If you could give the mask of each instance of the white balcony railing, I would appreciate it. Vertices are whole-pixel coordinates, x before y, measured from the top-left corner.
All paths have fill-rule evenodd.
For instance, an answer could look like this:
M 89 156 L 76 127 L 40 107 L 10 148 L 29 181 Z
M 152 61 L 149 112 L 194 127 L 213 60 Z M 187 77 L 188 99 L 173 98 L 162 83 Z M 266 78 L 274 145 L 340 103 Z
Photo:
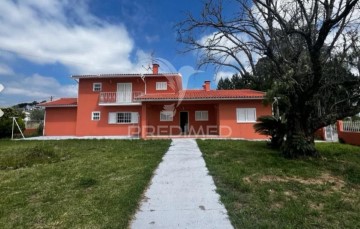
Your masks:
M 360 121 L 344 121 L 343 124 L 343 131 L 350 132 L 360 132 Z
M 144 92 L 134 91 L 132 92 L 100 92 L 99 99 L 99 104 L 121 104 L 140 103 L 134 99 L 138 97 L 144 94 L 142 93 Z

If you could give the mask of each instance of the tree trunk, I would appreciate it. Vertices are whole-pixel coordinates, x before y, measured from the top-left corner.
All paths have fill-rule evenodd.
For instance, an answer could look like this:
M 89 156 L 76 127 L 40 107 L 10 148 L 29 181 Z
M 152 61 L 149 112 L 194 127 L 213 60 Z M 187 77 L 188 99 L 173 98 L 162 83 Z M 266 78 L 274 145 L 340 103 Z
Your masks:
M 318 157 L 319 155 L 315 148 L 314 133 L 307 133 L 306 128 L 308 120 L 304 120 L 300 117 L 299 113 L 290 113 L 287 118 L 286 139 L 282 148 L 282 152 L 284 156 L 288 158 L 309 157 Z

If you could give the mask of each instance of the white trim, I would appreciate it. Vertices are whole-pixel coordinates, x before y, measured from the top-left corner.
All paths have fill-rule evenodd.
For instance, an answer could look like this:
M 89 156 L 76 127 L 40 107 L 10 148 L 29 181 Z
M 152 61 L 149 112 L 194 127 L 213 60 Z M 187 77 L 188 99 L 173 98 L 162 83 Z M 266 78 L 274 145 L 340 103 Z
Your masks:
M 160 82 L 156 82 L 156 90 L 159 91 L 163 91 L 165 90 L 166 92 L 167 88 L 167 82 L 165 81 L 158 81 Z
M 256 113 L 256 108 L 252 108 L 254 107 L 250 108 L 236 108 L 236 122 L 239 123 L 256 123 L 257 116 Z M 255 120 L 249 120 L 249 116 L 248 118 L 249 113 L 248 112 L 250 111 L 254 111 L 254 114 Z M 240 120 L 239 115 L 239 111 L 242 110 L 245 112 L 244 115 L 245 120 Z
M 141 106 L 142 104 L 141 102 L 137 103 L 133 103 L 135 102 L 131 103 L 99 103 L 99 106 Z
M 174 115 L 173 111 L 160 111 L 160 121 L 163 122 L 172 122 L 174 117 Z M 162 119 L 162 114 L 163 114 L 167 117 L 171 117 L 171 119 Z
M 101 92 L 102 90 L 102 83 L 100 82 L 94 82 L 93 85 L 93 92 Z M 97 85 L 100 85 L 100 89 L 99 90 L 95 90 L 95 86 Z
M 208 121 L 209 119 L 209 114 L 208 110 L 197 110 L 199 111 L 195 111 L 195 121 Z M 199 119 L 197 119 L 197 113 L 198 113 L 202 114 L 200 116 L 202 117 Z M 203 118 L 203 112 L 207 113 L 206 114 L 206 119 Z
M 93 111 L 91 114 L 91 120 L 94 121 L 100 121 L 101 119 L 101 112 L 99 111 Z M 94 119 L 94 114 L 99 114 L 99 118 L 98 119 Z
M 260 98 L 256 97 L 254 98 L 204 98 L 186 99 L 179 98 L 173 99 L 144 99 L 138 98 L 136 99 L 137 101 L 146 102 L 165 101 L 163 102 L 170 101 L 179 101 L 177 100 L 186 101 L 206 101 L 223 100 L 262 100 L 265 98 L 263 97 Z

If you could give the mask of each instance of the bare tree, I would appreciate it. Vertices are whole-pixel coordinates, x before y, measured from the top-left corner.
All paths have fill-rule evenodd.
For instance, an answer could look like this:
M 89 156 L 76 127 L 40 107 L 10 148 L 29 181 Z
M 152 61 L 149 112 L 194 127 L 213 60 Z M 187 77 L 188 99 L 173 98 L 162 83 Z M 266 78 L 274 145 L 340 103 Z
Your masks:
M 286 156 L 293 157 L 304 155 L 309 156 L 317 156 L 314 144 L 314 132 L 319 128 L 356 113 L 360 112 L 360 82 L 358 73 L 353 74 L 359 66 L 359 48 L 358 44 L 360 19 L 359 0 L 223 0 L 208 0 L 204 5 L 203 10 L 198 17 L 188 14 L 185 20 L 178 24 L 179 41 L 186 45 L 185 51 L 199 51 L 199 67 L 213 63 L 217 68 L 228 67 L 235 69 L 242 75 L 250 74 L 257 75 L 255 64 L 261 58 L 266 58 L 270 60 L 275 70 L 276 82 L 273 89 L 288 107 L 285 112 L 286 124 L 286 140 L 283 146 L 283 151 Z M 237 9 L 231 12 L 228 8 Z

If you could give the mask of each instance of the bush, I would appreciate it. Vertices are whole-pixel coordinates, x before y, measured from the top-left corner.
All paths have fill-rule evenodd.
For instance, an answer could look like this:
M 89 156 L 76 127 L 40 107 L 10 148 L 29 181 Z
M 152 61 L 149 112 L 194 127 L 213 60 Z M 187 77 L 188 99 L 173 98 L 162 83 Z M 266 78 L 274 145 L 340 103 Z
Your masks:
M 0 138 L 10 138 L 12 133 L 12 121 L 13 123 L 12 117 L 19 117 L 16 119 L 22 131 L 25 129 L 25 124 L 23 120 L 23 116 L 22 111 L 11 108 L 2 108 L 2 110 L 4 113 L 5 114 L 1 117 L 0 118 Z M 14 131 L 14 133 L 19 133 L 17 126 L 15 126 Z
M 278 148 L 283 144 L 285 135 L 285 123 L 280 119 L 273 116 L 262 116 L 260 117 L 259 117 L 257 121 L 259 122 L 254 125 L 255 132 L 256 132 L 263 135 L 267 135 L 271 136 L 271 139 L 270 146 L 274 148 Z

